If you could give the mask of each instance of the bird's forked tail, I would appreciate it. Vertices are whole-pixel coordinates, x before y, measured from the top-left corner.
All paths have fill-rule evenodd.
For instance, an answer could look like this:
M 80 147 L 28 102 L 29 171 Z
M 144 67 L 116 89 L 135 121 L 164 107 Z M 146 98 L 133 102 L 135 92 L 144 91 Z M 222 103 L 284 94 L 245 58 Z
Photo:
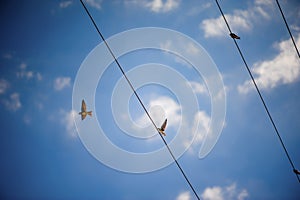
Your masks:
M 87 112 L 88 115 L 91 116 L 92 116 L 92 111 Z

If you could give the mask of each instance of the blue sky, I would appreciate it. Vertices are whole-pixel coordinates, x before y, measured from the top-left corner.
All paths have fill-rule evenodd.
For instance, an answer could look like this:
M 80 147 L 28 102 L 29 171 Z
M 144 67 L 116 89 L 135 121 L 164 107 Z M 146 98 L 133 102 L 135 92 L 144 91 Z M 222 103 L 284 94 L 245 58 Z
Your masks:
M 122 95 L 116 86 L 127 87 L 117 66 L 113 63 L 108 66 L 96 87 L 95 96 L 82 97 L 72 102 L 73 86 L 82 82 L 75 82 L 81 65 L 92 50 L 102 42 L 79 1 L 13 1 L 1 2 L 0 90 L 1 134 L 0 145 L 0 198 L 5 199 L 168 199 L 188 200 L 196 199 L 174 163 L 149 173 L 129 173 L 110 168 L 96 159 L 81 139 L 92 132 L 86 128 L 94 120 L 98 120 L 107 136 L 114 144 L 127 151 L 138 153 L 154 151 L 164 146 L 158 135 L 150 135 L 155 131 L 145 116 L 141 107 L 133 96 L 123 102 Z M 212 99 L 203 78 L 190 66 L 175 55 L 162 51 L 148 49 L 133 51 L 122 56 L 118 59 L 133 82 L 138 83 L 139 77 L 129 74 L 139 66 L 149 63 L 158 63 L 176 71 L 186 79 L 198 100 L 196 110 L 191 120 L 199 120 L 198 129 L 191 126 L 185 139 L 190 139 L 190 131 L 197 130 L 194 142 L 178 160 L 200 197 L 205 200 L 241 199 L 300 199 L 299 185 L 264 109 L 221 17 L 215 1 L 151 0 L 85 0 L 86 4 L 106 39 L 133 28 L 156 27 L 170 29 L 184 34 L 202 46 L 214 62 L 221 74 L 226 94 L 226 112 L 225 125 L 218 141 L 210 153 L 202 159 L 198 159 L 198 152 L 204 141 L 204 134 L 210 130 L 210 119 L 212 112 Z M 221 0 L 220 4 L 233 31 L 242 38 L 238 42 L 268 106 L 285 144 L 296 167 L 300 168 L 299 145 L 300 141 L 299 98 L 300 62 L 275 2 L 270 0 L 239 1 Z M 169 120 L 166 141 L 172 142 L 178 128 L 190 119 L 184 116 L 186 107 L 179 102 L 183 93 L 157 84 L 149 84 L 138 88 L 138 92 L 158 126 L 166 116 Z M 282 1 L 281 5 L 298 47 L 300 47 L 300 3 L 296 1 Z M 128 126 L 129 132 L 122 131 L 112 110 L 112 98 L 118 99 L 117 104 L 129 109 L 127 114 L 117 110 L 118 121 L 135 123 L 135 126 Z M 79 111 L 82 98 L 87 99 L 87 108 L 93 110 L 93 117 L 80 121 Z M 142 163 L 128 163 L 124 157 L 112 156 L 119 163 L 138 166 Z M 187 54 L 195 52 L 192 46 L 186 46 Z M 173 42 L 162 44 L 162 47 L 177 45 Z M 99 62 L 106 59 L 104 54 L 99 56 Z M 128 40 L 116 47 L 126 47 Z M 150 137 L 139 139 L 141 133 Z M 167 80 L 176 80 L 172 75 Z M 164 161 L 164 156 L 155 158 Z M 181 145 L 187 145 L 183 139 Z M 95 107 L 90 104 L 95 100 Z

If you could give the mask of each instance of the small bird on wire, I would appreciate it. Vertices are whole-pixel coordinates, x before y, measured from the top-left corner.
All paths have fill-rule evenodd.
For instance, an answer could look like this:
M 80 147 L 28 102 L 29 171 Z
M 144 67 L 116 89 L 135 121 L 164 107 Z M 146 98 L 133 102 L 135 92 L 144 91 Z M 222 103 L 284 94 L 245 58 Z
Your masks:
M 86 105 L 84 100 L 82 100 L 81 111 L 80 113 L 79 111 L 79 115 L 81 115 L 81 119 L 84 120 L 87 115 L 92 116 L 92 111 L 87 111 Z
M 230 36 L 234 39 L 240 39 L 240 37 L 234 33 L 230 33 Z
M 296 169 L 293 170 L 295 174 L 300 175 L 300 171 Z
M 159 133 L 165 136 L 166 136 L 165 132 L 164 132 L 167 124 L 167 120 L 166 118 L 164 122 L 161 126 L 161 128 L 158 128 Z

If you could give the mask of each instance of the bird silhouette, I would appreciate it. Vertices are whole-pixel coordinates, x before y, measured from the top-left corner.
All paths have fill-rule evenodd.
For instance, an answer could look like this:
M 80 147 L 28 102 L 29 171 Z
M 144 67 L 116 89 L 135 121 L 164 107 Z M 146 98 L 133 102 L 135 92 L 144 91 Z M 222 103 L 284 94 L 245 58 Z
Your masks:
M 240 37 L 234 33 L 230 33 L 230 36 L 234 39 L 240 39 Z
M 300 171 L 296 169 L 293 170 L 295 174 L 300 175 Z
M 159 133 L 165 136 L 166 136 L 165 132 L 164 132 L 167 124 L 167 120 L 166 118 L 164 122 L 161 126 L 161 128 L 158 128 Z
M 92 116 L 92 111 L 86 111 L 87 109 L 86 110 L 86 105 L 84 100 L 82 100 L 81 111 L 80 113 L 79 111 L 79 115 L 81 115 L 81 119 L 84 120 L 88 114 L 89 115 Z

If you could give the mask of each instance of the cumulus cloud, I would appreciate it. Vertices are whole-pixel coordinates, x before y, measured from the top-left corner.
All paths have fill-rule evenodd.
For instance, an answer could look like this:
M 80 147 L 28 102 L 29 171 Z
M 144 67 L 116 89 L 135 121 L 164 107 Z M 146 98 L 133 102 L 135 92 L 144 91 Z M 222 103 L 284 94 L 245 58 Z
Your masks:
M 59 7 L 62 8 L 66 8 L 72 5 L 73 2 L 69 0 L 70 1 L 63 1 L 59 3 Z
M 132 4 L 143 7 L 150 10 L 151 11 L 157 13 L 164 13 L 169 12 L 179 7 L 180 1 L 181 0 L 164 0 L 166 1 L 160 0 L 126 0 L 125 3 L 130 5 Z
M 176 198 L 176 200 L 190 200 L 191 199 L 191 195 L 189 191 L 185 191 L 187 192 L 183 192 L 179 194 Z
M 239 10 L 241 9 L 234 10 L 233 14 L 225 14 L 225 16 L 233 32 L 246 32 L 250 31 L 254 27 L 254 23 L 258 21 L 269 19 L 270 19 L 270 17 L 267 11 L 273 3 L 273 2 L 269 0 L 265 1 L 260 0 L 256 0 L 253 5 L 246 10 Z M 200 27 L 204 31 L 204 35 L 206 38 L 213 37 L 219 37 L 228 35 L 228 31 L 226 25 L 222 16 L 217 17 L 219 18 L 206 19 L 201 22 Z
M 170 117 L 168 121 L 168 127 L 176 127 L 181 120 L 181 116 L 180 114 L 181 108 L 179 104 L 171 98 L 167 96 L 161 96 L 159 97 L 154 99 L 150 101 L 147 107 L 150 108 L 150 115 L 153 119 L 157 126 L 160 126 L 164 119 Z M 148 116 L 144 114 L 136 120 L 136 123 L 141 127 L 145 127 L 149 125 L 150 123 Z
M 65 128 L 65 129 L 69 136 L 74 137 L 78 136 L 77 135 L 76 132 L 75 121 L 74 123 L 74 118 L 77 113 L 75 110 L 66 111 L 64 110 L 60 110 L 60 113 L 61 117 L 60 122 Z
M 97 9 L 101 9 L 101 6 L 102 0 L 85 0 L 86 3 L 91 6 Z
M 288 39 L 275 44 L 274 46 L 278 50 L 278 54 L 274 57 L 272 59 L 268 60 L 261 61 L 254 63 L 253 67 L 251 70 L 254 75 L 257 84 L 259 88 L 264 89 L 270 89 L 274 88 L 279 85 L 288 84 L 292 83 L 298 80 L 300 73 L 300 63 L 294 48 L 290 40 Z M 243 94 L 247 93 L 254 88 L 253 84 L 251 80 L 246 80 L 243 84 L 238 86 L 238 91 Z M 296 38 L 296 42 L 297 46 L 300 46 L 300 33 Z
M 57 77 L 54 81 L 54 89 L 57 91 L 63 90 L 63 89 L 71 86 L 71 78 L 69 77 Z
M 8 110 L 15 111 L 16 111 L 21 108 L 22 105 L 20 101 L 20 97 L 19 93 L 14 93 L 10 95 L 9 99 L 4 99 L 3 102 L 5 106 Z
M 249 195 L 248 191 L 245 189 L 238 189 L 236 183 L 231 183 L 233 184 L 224 187 L 216 186 L 211 187 L 207 187 L 201 195 L 202 199 L 205 200 L 243 200 L 250 196 Z
M 9 83 L 9 82 L 4 79 L 0 79 L 0 94 L 5 94 L 7 90 L 8 89 L 10 84 Z
M 170 97 L 166 96 L 159 96 L 154 99 L 149 101 L 149 102 L 146 106 L 148 109 L 149 113 L 155 124 L 159 127 L 163 122 L 166 117 L 168 119 L 168 123 L 167 127 L 168 129 L 172 128 L 177 129 L 181 125 L 185 131 L 185 136 L 182 140 L 181 145 L 188 149 L 188 153 L 192 154 L 196 153 L 199 148 L 199 146 L 203 141 L 206 135 L 209 137 L 209 133 L 211 119 L 209 115 L 204 111 L 200 110 L 193 115 L 189 116 L 183 116 L 181 112 L 181 105 L 174 100 Z M 136 125 L 142 128 L 149 126 L 151 122 L 146 114 L 144 114 L 134 120 Z

